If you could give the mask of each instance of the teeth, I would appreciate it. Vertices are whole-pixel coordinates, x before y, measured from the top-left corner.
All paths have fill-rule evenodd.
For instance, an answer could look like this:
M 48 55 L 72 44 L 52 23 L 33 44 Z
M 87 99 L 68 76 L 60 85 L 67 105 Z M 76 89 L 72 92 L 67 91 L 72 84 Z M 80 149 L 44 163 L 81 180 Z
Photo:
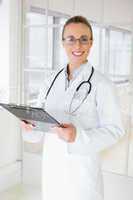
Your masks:
M 73 54 L 77 56 L 80 56 L 84 53 L 82 52 L 73 52 Z

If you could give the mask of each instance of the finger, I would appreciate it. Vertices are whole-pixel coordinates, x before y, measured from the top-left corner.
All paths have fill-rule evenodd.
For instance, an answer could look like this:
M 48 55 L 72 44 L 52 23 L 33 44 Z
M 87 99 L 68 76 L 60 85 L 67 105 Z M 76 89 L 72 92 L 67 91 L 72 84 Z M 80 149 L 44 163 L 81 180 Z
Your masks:
M 27 131 L 32 131 L 33 129 L 33 125 L 31 124 L 26 124 L 25 122 L 21 122 L 21 124 L 22 128 L 26 130 Z
M 24 120 L 21 121 L 23 122 L 27 125 L 33 125 L 31 126 L 35 127 L 35 124 L 31 122 Z
M 70 125 L 71 124 L 63 123 L 61 125 L 62 128 L 68 128 Z

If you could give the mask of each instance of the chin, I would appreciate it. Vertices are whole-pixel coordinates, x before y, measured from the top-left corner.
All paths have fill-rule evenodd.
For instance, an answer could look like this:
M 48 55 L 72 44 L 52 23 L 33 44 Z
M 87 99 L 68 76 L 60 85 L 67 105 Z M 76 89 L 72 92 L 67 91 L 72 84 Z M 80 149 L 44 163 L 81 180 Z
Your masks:
M 80 60 L 75 60 L 74 59 L 73 64 L 78 66 L 84 63 L 86 61 L 82 60 L 78 59 Z

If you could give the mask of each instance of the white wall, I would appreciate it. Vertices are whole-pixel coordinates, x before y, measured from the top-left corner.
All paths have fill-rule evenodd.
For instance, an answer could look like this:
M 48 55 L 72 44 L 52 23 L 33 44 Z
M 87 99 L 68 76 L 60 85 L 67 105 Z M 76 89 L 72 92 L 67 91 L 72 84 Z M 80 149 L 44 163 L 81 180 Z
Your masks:
M 116 26 L 127 28 L 130 30 L 132 30 L 133 24 L 133 1 L 131 0 L 92 0 L 74 0 L 75 4 L 74 9 L 75 7 L 74 14 L 80 14 L 85 16 L 89 19 L 98 22 L 111 25 Z
M 57 11 L 71 15 L 79 14 L 83 15 L 89 19 L 98 22 L 116 26 L 123 27 L 124 27 L 130 30 L 133 30 L 133 1 L 131 0 L 82 0 L 66 0 L 68 1 L 62 0 L 32 0 L 30 1 L 24 0 L 30 5 L 47 8 L 47 6 L 51 9 Z
M 105 0 L 104 3 L 104 22 L 107 23 L 118 26 L 120 25 L 122 27 L 126 27 L 132 30 L 133 26 L 133 1 L 131 0 L 110 0 Z
M 20 130 L 18 121 L 1 108 L 0 109 L 0 191 L 8 186 L 12 184 L 16 184 L 16 182 L 20 182 L 21 178 L 21 169 L 20 165 L 21 153 L 21 147 Z M 12 48 L 10 52 L 11 40 L 11 36 L 10 31 L 11 29 L 10 24 L 11 20 L 10 5 L 10 0 L 3 0 L 1 4 L 0 5 L 0 71 L 1 69 L 0 78 L 0 89 L 4 89 L 1 100 L 2 101 L 5 96 L 7 100 L 9 99 L 8 92 L 7 92 L 9 88 L 11 88 L 10 92 L 10 96 L 15 96 L 11 94 L 14 93 L 14 89 L 15 87 L 10 84 L 11 82 L 9 78 L 9 73 L 11 73 L 11 64 L 12 60 L 11 57 L 11 53 L 13 50 Z M 14 40 L 16 39 L 18 38 L 14 38 Z M 15 82 L 15 78 L 14 76 L 14 80 Z M 17 53 L 16 56 L 17 58 Z M 14 64 L 13 67 L 15 66 Z
M 9 74 L 5 72 L 7 72 L 9 68 L 9 5 L 8 1 L 2 1 L 4 2 L 0 4 L 0 72 L 1 70 L 0 77 L 0 86 L 2 89 L 6 86 L 8 85 L 9 81 Z M 6 78 L 6 79 L 4 78 L 5 76 Z
M 83 15 L 89 19 L 97 22 L 101 22 L 99 23 L 103 22 L 104 12 L 103 14 L 103 9 L 104 3 L 103 5 L 103 0 L 97 0 L 99 1 L 95 0 L 91 1 L 92 0 L 76 0 L 75 3 L 75 14 Z

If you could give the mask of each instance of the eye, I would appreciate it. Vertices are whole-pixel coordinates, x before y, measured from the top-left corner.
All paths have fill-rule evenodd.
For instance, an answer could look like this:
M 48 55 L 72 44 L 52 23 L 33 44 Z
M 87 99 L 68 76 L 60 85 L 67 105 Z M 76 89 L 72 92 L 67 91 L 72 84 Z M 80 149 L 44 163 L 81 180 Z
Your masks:
M 87 36 L 81 36 L 80 41 L 87 43 L 89 40 Z
M 76 39 L 72 36 L 70 36 L 66 38 L 66 41 L 70 42 L 74 42 L 75 40 Z

